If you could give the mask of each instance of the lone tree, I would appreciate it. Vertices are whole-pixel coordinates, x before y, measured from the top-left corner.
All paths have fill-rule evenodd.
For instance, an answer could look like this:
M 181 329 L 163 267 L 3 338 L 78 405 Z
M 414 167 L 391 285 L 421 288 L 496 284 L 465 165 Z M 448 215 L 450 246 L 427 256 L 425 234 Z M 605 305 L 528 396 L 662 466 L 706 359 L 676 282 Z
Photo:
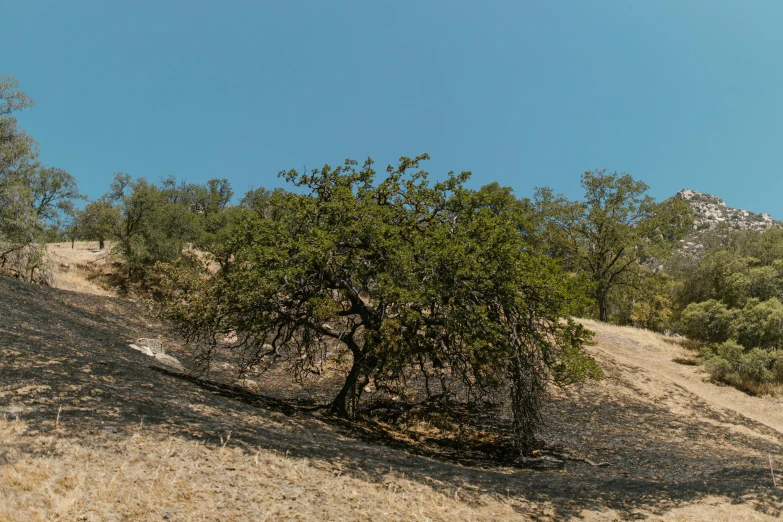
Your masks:
M 537 190 L 535 202 L 546 229 L 545 235 L 549 240 L 549 254 L 564 259 L 566 267 L 586 275 L 589 282 L 589 293 L 598 306 L 600 320 L 606 322 L 609 317 L 610 295 L 615 288 L 622 286 L 637 291 L 652 272 L 644 266 L 645 261 L 662 257 L 670 253 L 691 226 L 692 219 L 687 203 L 676 197 L 657 204 L 646 192 L 649 187 L 643 182 L 634 180 L 630 175 L 607 174 L 604 170 L 583 173 L 581 181 L 585 194 L 583 201 L 570 201 L 561 195 L 555 196 L 548 187 Z
M 34 258 L 33 265 L 37 264 L 41 249 L 31 248 L 37 237 L 36 220 L 30 205 L 32 198 L 30 187 L 25 181 L 25 175 L 34 168 L 37 158 L 37 146 L 33 139 L 19 127 L 13 113 L 27 108 L 33 105 L 33 100 L 21 91 L 17 80 L 10 76 L 0 74 L 0 270 L 4 271 L 9 270 L 20 275 L 28 270 L 27 263 L 17 261 L 26 257 Z M 29 255 L 19 255 L 24 251 L 28 251 Z
M 39 227 L 43 229 L 47 225 L 58 231 L 66 220 L 71 219 L 75 216 L 74 200 L 85 200 L 86 196 L 79 193 L 76 178 L 62 169 L 54 167 L 44 167 L 39 165 L 25 178 L 26 184 L 30 187 L 32 198 L 30 202 Z
M 110 201 L 103 199 L 87 204 L 83 210 L 79 213 L 74 226 L 76 236 L 89 240 L 97 240 L 99 244 L 99 249 L 104 251 L 106 240 L 115 238 L 120 226 L 121 216 L 119 209 L 113 206 Z
M 292 171 L 281 174 L 300 190 L 271 193 L 269 202 L 278 212 L 274 220 L 247 209 L 228 235 L 234 257 L 216 273 L 205 261 L 200 272 L 193 273 L 192 265 L 168 269 L 172 295 L 166 310 L 185 338 L 199 348 L 196 359 L 206 370 L 216 350 L 225 349 L 239 357 L 241 372 L 284 360 L 299 379 L 322 374 L 325 362 L 347 356 L 350 363 L 340 390 L 328 407 L 331 414 L 354 418 L 363 391 L 369 385 L 388 392 L 413 372 L 426 379 L 435 368 L 441 377 L 459 382 L 476 396 L 487 390 L 508 386 L 512 395 L 515 441 L 520 450 L 532 449 L 548 381 L 569 382 L 599 375 L 596 365 L 580 351 L 588 333 L 566 318 L 571 298 L 570 280 L 551 259 L 534 255 L 520 227 L 523 208 L 493 187 L 474 192 L 463 187 L 470 173 L 455 174 L 432 186 L 418 166 L 425 156 L 401 159 L 397 167 L 388 167 L 385 179 L 377 183 L 371 159 L 360 166 L 350 159 L 337 169 L 327 165 L 308 174 Z
M 9 272 L 19 277 L 31 280 L 41 276 L 41 270 L 45 265 L 45 241 L 59 233 L 64 221 L 74 215 L 74 200 L 84 198 L 78 191 L 75 178 L 63 170 L 42 165 L 38 159 L 38 147 L 36 142 L 18 126 L 14 113 L 32 106 L 34 101 L 19 89 L 18 81 L 8 75 L 0 75 L 0 271 Z

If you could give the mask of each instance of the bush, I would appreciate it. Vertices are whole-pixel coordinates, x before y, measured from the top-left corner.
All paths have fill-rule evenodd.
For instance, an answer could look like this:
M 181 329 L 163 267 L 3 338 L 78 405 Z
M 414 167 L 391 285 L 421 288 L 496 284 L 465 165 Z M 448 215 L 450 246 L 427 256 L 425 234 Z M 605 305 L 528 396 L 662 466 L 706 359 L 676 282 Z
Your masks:
M 733 374 L 733 367 L 731 363 L 725 359 L 719 356 L 713 356 L 705 360 L 705 367 L 713 379 L 720 381 L 725 381 L 728 375 Z
M 744 346 L 751 348 L 777 349 L 783 345 L 783 304 L 776 297 L 763 302 L 751 299 L 736 317 L 732 326 L 736 333 L 738 342 Z
M 749 393 L 756 395 L 771 392 L 770 386 L 783 384 L 783 351 L 775 350 L 771 351 L 758 348 L 746 350 L 734 340 L 730 340 L 723 343 L 704 347 L 701 354 L 704 365 L 714 380 L 729 384 Z
M 689 337 L 712 343 L 721 343 L 732 337 L 734 327 L 733 323 L 737 315 L 737 311 L 729 309 L 721 302 L 712 299 L 704 302 L 689 304 L 682 313 L 682 324 L 684 332 Z
M 720 357 L 734 364 L 737 363 L 745 350 L 744 347 L 733 340 L 729 340 L 720 344 L 715 347 L 715 353 Z
M 773 375 L 770 370 L 776 359 L 772 353 L 759 348 L 755 348 L 740 356 L 736 366 L 736 372 L 742 381 L 748 381 L 755 384 L 767 384 L 773 382 Z

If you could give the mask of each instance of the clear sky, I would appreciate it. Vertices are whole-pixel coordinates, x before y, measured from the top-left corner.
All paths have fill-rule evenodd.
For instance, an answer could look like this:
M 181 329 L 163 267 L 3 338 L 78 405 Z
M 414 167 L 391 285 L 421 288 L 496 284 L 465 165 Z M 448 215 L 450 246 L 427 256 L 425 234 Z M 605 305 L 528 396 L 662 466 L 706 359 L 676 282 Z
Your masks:
M 284 186 L 277 171 L 373 157 L 381 168 L 398 157 L 428 152 L 433 158 L 426 168 L 437 178 L 450 170 L 472 170 L 474 187 L 494 181 L 513 187 L 518 196 L 531 196 L 535 186 L 546 185 L 573 198 L 580 196 L 579 174 L 597 168 L 629 173 L 651 186 L 651 194 L 662 199 L 685 187 L 715 194 L 732 206 L 783 217 L 783 1 L 677 0 L 340 1 L 84 1 L 0 0 L 0 73 L 13 74 L 38 105 L 20 116 L 21 123 L 40 143 L 43 162 L 69 170 L 92 198 L 104 193 L 115 171 L 158 180 L 170 174 L 197 183 L 213 177 L 227 177 L 238 194 L 253 186 Z

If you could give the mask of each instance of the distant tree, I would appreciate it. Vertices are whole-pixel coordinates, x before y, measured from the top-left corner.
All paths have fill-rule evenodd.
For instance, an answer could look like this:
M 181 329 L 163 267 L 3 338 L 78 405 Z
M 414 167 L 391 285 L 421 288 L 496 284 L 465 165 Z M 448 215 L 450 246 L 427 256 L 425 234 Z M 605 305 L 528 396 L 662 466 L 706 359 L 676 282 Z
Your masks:
M 281 209 L 273 205 L 273 196 L 277 196 L 275 200 L 279 199 L 285 192 L 283 188 L 277 188 L 270 190 L 260 187 L 249 190 L 240 202 L 240 206 L 254 212 L 260 217 L 264 219 L 279 220 L 281 217 Z
M 25 183 L 24 174 L 32 169 L 37 157 L 37 147 L 34 141 L 17 127 L 17 120 L 11 113 L 33 106 L 33 100 L 19 89 L 18 82 L 12 77 L 3 74 L 0 78 L 0 242 L 5 243 L 5 248 L 18 242 L 21 236 L 30 235 L 21 230 L 34 226 L 34 220 L 27 205 L 31 197 L 30 187 Z
M 209 179 L 205 185 L 191 185 L 189 196 L 189 209 L 197 214 L 203 233 L 202 238 L 198 241 L 198 245 L 203 248 L 208 249 L 215 244 L 220 233 L 226 229 L 231 221 L 232 213 L 227 210 L 234 193 L 227 179 Z
M 75 222 L 74 232 L 76 236 L 88 240 L 95 240 L 99 242 L 99 249 L 104 251 L 106 240 L 117 238 L 120 228 L 121 217 L 119 209 L 106 200 L 99 200 L 88 204 L 79 214 Z
M 233 191 L 227 179 L 215 179 L 208 180 L 206 186 L 198 191 L 199 196 L 197 200 L 199 206 L 198 210 L 208 217 L 218 213 L 226 208 L 233 196 Z
M 37 220 L 43 226 L 59 227 L 74 214 L 75 210 L 74 204 L 76 200 L 83 200 L 87 198 L 79 192 L 76 179 L 69 173 L 60 168 L 38 166 L 27 178 L 27 182 L 30 186 L 32 199 L 31 204 Z
M 205 185 L 184 182 L 178 183 L 175 177 L 169 176 L 161 182 L 160 188 L 167 200 L 172 203 L 181 203 L 186 205 L 191 212 L 205 216 L 209 216 L 218 213 L 228 205 L 233 195 L 233 191 L 227 179 L 209 179 Z
M 42 248 L 38 241 L 40 231 L 30 205 L 31 195 L 30 188 L 19 180 L 6 178 L 0 181 L 0 272 L 10 272 L 18 276 L 28 279 L 32 279 L 35 271 L 39 268 L 42 260 Z
M 226 237 L 234 251 L 226 269 L 214 274 L 206 262 L 201 273 L 169 267 L 172 298 L 167 304 L 167 314 L 187 340 L 200 348 L 197 359 L 206 370 L 216 350 L 224 348 L 238 355 L 243 371 L 285 359 L 298 379 L 320 374 L 327 359 L 348 356 L 350 369 L 328 410 L 337 416 L 354 417 L 365 386 L 372 383 L 379 389 L 392 390 L 409 372 L 440 368 L 474 393 L 508 384 L 512 395 L 515 441 L 520 450 L 533 448 L 547 382 L 568 382 L 598 375 L 597 367 L 580 351 L 588 333 L 566 318 L 571 297 L 569 280 L 552 260 L 533 254 L 519 224 L 526 221 L 516 200 L 495 186 L 476 192 L 462 186 L 470 174 L 451 175 L 444 181 L 430 185 L 418 164 L 428 156 L 404 158 L 377 184 L 371 159 L 362 166 L 351 160 L 336 168 L 327 166 L 309 173 L 286 172 L 283 177 L 303 192 L 255 193 L 243 203 L 251 207 L 264 198 L 262 207 L 280 209 L 280 219 L 264 219 L 264 212 L 245 212 Z
M 19 89 L 19 84 L 16 79 L 9 75 L 0 75 L 0 117 L 7 116 L 15 112 L 32 106 L 34 102 L 32 98 Z
M 581 184 L 586 193 L 582 201 L 571 201 L 561 195 L 555 196 L 548 187 L 537 190 L 535 202 L 547 230 L 546 234 L 552 255 L 563 259 L 569 269 L 586 274 L 590 282 L 589 293 L 597 304 L 600 321 L 608 321 L 611 291 L 619 286 L 638 290 L 651 273 L 644 265 L 645 261 L 665 256 L 672 251 L 691 225 L 692 219 L 687 203 L 676 197 L 657 204 L 646 192 L 649 186 L 627 175 L 609 174 L 603 170 L 583 173 Z
M 13 113 L 32 106 L 33 100 L 19 89 L 19 83 L 11 76 L 0 76 L 0 271 L 10 272 L 19 277 L 32 280 L 44 265 L 45 241 L 56 235 L 61 223 L 60 218 L 66 215 L 71 209 L 72 200 L 78 196 L 73 178 L 59 169 L 45 168 L 38 160 L 38 147 L 34 140 L 19 127 Z
M 113 236 L 117 241 L 118 251 L 127 263 L 128 275 L 131 281 L 142 281 L 156 262 L 174 261 L 181 256 L 185 245 L 200 237 L 202 231 L 196 214 L 192 212 L 184 201 L 172 199 L 163 187 L 152 184 L 142 178 L 132 178 L 129 174 L 118 173 L 103 200 L 111 205 L 119 216 Z M 101 217 L 110 218 L 110 210 L 103 208 Z M 108 219 L 100 223 L 106 223 L 112 220 Z

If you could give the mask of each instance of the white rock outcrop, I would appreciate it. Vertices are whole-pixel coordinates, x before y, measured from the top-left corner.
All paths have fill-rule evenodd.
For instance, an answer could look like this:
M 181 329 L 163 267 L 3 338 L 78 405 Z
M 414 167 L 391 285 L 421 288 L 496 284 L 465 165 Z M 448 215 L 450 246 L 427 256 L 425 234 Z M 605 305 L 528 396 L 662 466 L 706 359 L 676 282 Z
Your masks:
M 165 353 L 162 341 L 158 339 L 140 338 L 135 343 L 129 344 L 130 348 L 140 352 L 145 355 L 153 358 L 158 362 L 168 367 L 180 371 L 184 371 L 183 365 L 174 357 Z
M 676 197 L 683 199 L 690 205 L 694 217 L 693 230 L 683 242 L 681 249 L 685 253 L 699 254 L 704 248 L 700 237 L 703 233 L 722 225 L 735 230 L 761 230 L 782 225 L 767 214 L 759 214 L 740 209 L 731 208 L 722 200 L 715 196 L 688 189 L 684 189 L 677 193 Z
M 164 365 L 179 371 L 184 371 L 184 367 L 182 365 L 175 357 L 162 353 L 157 353 L 153 355 L 157 361 Z
M 146 346 L 140 346 L 136 344 L 129 344 L 129 347 L 144 354 L 153 358 L 154 354 L 150 348 Z

